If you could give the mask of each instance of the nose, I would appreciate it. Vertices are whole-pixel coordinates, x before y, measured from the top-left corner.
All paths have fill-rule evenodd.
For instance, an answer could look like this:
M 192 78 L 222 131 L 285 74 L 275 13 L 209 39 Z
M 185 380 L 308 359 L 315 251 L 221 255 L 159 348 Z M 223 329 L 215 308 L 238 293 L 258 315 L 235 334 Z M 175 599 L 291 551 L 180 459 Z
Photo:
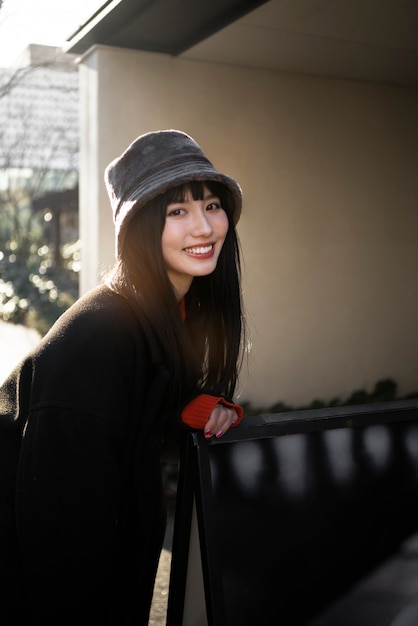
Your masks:
M 200 236 L 208 237 L 212 234 L 213 230 L 212 226 L 207 213 L 205 209 L 201 209 L 193 213 L 192 224 L 192 234 L 197 237 Z

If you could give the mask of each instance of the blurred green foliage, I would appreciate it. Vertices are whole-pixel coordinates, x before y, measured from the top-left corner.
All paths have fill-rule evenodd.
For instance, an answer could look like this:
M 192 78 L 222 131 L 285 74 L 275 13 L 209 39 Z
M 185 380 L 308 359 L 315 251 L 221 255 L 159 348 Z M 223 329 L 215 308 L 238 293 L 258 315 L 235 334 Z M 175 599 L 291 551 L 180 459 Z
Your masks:
M 54 252 L 51 246 L 47 245 L 39 234 L 22 238 L 18 242 L 12 239 L 0 244 L 0 319 L 34 328 L 43 336 L 54 322 L 78 297 L 79 281 L 80 241 L 64 244 L 61 249 L 61 261 L 58 265 L 54 259 Z

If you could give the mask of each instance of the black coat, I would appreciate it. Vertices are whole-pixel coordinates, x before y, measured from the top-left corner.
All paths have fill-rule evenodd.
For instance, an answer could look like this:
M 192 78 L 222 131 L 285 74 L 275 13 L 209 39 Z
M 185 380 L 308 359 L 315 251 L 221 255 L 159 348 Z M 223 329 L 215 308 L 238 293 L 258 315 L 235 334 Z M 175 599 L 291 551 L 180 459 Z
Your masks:
M 165 519 L 161 480 L 160 444 L 169 411 L 165 401 L 169 375 L 156 341 L 146 332 L 126 300 L 102 285 L 78 300 L 56 323 L 40 343 L 11 374 L 0 390 L 0 434 L 4 443 L 7 432 L 24 431 L 18 462 L 15 505 L 15 513 L 0 511 L 3 544 L 13 556 L 13 544 L 6 534 L 4 519 L 16 524 L 18 555 L 10 566 L 0 555 L 2 610 L 7 603 L 43 624 L 76 624 L 82 621 L 93 626 L 147 625 L 155 575 L 164 535 Z M 169 418 L 180 423 L 178 410 Z

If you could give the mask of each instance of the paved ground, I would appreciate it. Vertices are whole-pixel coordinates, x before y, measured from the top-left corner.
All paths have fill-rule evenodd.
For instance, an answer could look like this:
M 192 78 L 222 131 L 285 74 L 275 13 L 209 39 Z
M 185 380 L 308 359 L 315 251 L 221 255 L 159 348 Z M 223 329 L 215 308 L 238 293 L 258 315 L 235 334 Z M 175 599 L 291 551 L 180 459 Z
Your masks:
M 0 384 L 23 356 L 39 341 L 40 337 L 36 331 L 27 328 L 23 326 L 7 323 L 0 320 Z M 164 547 L 162 552 L 157 576 L 151 613 L 150 617 L 149 626 L 164 626 L 166 623 L 166 611 L 167 607 L 169 575 L 171 562 L 171 546 L 173 519 L 171 508 Z
M 171 507 L 167 528 L 165 543 L 161 555 L 156 581 L 149 623 L 149 626 L 164 626 L 166 623 L 166 615 L 168 595 L 168 589 L 171 561 L 171 549 L 173 525 L 173 509 Z
M 40 336 L 35 330 L 26 328 L 26 327 L 5 322 L 0 319 L 0 381 L 1 383 L 17 362 L 39 341 Z

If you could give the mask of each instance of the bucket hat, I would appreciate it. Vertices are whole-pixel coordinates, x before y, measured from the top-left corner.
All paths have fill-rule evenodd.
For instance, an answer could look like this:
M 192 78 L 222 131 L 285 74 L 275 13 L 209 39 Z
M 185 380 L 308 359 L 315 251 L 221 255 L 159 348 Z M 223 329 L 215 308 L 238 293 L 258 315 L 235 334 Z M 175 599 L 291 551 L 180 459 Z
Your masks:
M 242 194 L 240 185 L 231 177 L 216 170 L 196 141 L 183 131 L 169 129 L 149 132 L 138 136 L 120 156 L 116 158 L 106 167 L 104 178 L 112 209 L 115 228 L 115 239 L 116 257 L 120 258 L 125 233 L 129 222 L 135 213 L 151 200 L 172 187 L 191 181 L 216 181 L 225 185 L 230 197 L 232 209 L 232 217 L 235 224 L 239 221 L 242 207 Z

